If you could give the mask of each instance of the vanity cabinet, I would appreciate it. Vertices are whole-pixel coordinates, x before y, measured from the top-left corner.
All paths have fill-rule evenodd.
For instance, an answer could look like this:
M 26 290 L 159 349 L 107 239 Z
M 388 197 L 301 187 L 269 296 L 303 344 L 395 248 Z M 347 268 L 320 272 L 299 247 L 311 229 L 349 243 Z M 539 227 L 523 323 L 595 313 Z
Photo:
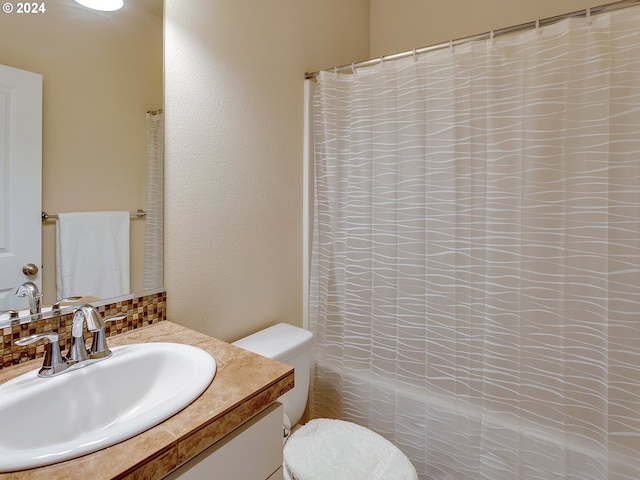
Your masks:
M 163 480 L 224 480 L 231 479 L 254 480 L 282 480 L 283 442 L 283 412 L 281 403 L 274 403 L 266 409 L 254 416 L 194 458 L 167 476 Z
M 203 349 L 219 362 L 215 377 L 207 389 L 191 404 L 163 422 L 133 437 L 101 450 L 64 462 L 17 472 L 0 473 L 0 480 L 85 480 L 90 478 L 130 480 L 196 479 L 219 480 L 282 480 L 282 407 L 276 401 L 294 386 L 294 372 L 292 367 L 245 350 L 171 322 L 164 320 L 155 324 L 138 328 L 109 337 L 109 343 L 112 347 L 152 342 L 185 343 Z M 41 358 L 0 370 L 0 385 L 26 372 L 39 369 L 43 362 Z

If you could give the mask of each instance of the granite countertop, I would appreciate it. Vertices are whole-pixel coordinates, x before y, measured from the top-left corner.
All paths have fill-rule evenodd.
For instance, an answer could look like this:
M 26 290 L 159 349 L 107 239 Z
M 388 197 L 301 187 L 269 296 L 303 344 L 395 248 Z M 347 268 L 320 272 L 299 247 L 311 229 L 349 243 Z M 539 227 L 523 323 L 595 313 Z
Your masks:
M 293 367 L 262 357 L 211 337 L 167 321 L 158 323 L 108 338 L 110 346 L 151 342 L 171 342 L 188 344 L 199 347 L 213 355 L 217 363 L 217 371 L 212 383 L 199 398 L 180 412 L 158 425 L 128 440 L 91 454 L 53 465 L 11 473 L 0 473 L 0 480 L 18 479 L 22 480 L 123 479 L 148 480 L 159 479 L 189 460 L 257 413 L 275 401 L 281 395 L 293 387 Z M 0 383 L 40 367 L 43 359 L 37 359 L 26 363 L 0 370 Z

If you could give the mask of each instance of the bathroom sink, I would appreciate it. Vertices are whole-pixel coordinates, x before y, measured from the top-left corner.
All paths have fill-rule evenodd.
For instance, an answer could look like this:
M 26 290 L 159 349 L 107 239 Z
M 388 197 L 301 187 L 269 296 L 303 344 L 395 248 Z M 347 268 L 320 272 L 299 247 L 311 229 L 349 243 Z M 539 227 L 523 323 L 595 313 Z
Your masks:
M 216 362 L 210 354 L 196 347 L 174 343 L 144 343 L 111 348 L 113 355 L 106 360 L 50 378 L 38 378 L 36 369 L 0 385 L 0 472 L 16 471 L 60 462 L 102 449 L 132 437 L 160 423 L 181 410 L 198 397 L 210 384 L 216 372 Z

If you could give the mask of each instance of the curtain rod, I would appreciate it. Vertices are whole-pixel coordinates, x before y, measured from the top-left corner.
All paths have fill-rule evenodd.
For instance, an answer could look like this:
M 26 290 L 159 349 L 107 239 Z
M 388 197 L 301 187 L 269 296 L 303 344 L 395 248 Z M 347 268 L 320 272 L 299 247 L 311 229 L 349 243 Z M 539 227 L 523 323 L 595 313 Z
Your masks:
M 142 209 L 138 209 L 134 212 L 129 212 L 131 218 L 141 218 L 146 216 L 146 212 Z M 55 220 L 59 218 L 57 214 L 51 215 L 44 211 L 42 211 L 42 221 Z
M 587 17 L 594 15 L 605 13 L 630 7 L 635 5 L 640 4 L 640 0 L 623 0 L 617 2 L 589 8 L 565 14 L 534 21 L 461 38 L 429 46 L 418 48 L 408 51 L 386 55 L 376 58 L 352 63 L 352 64 L 335 67 L 328 71 L 341 72 L 350 70 L 352 71 L 356 68 L 369 67 L 390 60 L 396 60 L 404 58 L 423 54 L 434 51 L 453 47 L 475 41 L 484 40 L 525 30 L 538 28 L 548 25 L 553 24 L 565 19 L 577 17 Z M 319 71 L 314 72 L 305 72 L 305 79 L 311 79 L 317 77 Z

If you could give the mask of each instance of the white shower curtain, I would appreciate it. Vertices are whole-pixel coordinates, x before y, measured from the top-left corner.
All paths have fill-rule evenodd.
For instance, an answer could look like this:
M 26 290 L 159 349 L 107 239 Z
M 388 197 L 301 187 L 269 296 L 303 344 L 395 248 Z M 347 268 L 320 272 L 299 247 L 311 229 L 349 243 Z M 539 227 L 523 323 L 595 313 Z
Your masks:
M 144 267 L 143 288 L 148 289 L 164 286 L 163 275 L 163 222 L 164 180 L 164 114 L 160 111 L 146 113 L 147 174 L 147 201 L 145 229 Z
M 640 8 L 634 7 L 607 14 L 565 20 L 550 26 L 358 70 L 353 74 L 320 73 L 313 97 L 314 145 L 313 238 L 309 295 L 309 327 L 316 335 L 312 414 L 347 419 L 370 427 L 398 445 L 411 459 L 423 479 L 488 480 L 541 479 L 615 480 L 640 478 Z

